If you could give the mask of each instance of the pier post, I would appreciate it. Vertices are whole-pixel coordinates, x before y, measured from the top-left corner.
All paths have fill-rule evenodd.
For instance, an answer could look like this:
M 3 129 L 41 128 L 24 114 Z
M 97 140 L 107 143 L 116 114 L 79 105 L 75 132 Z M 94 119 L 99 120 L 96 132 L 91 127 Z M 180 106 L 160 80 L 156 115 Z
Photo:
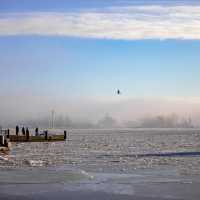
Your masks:
M 45 140 L 49 139 L 48 138 L 48 131 L 46 129 L 45 134 Z
M 67 138 L 67 132 L 68 131 L 64 130 L 64 140 L 68 139 Z
M 0 135 L 0 145 L 4 146 L 4 135 Z
M 9 147 L 9 143 L 8 145 L 9 142 L 8 139 L 5 139 L 4 142 L 4 146 L 8 148 Z
M 11 137 L 10 136 L 10 130 L 8 128 L 7 133 L 7 138 Z

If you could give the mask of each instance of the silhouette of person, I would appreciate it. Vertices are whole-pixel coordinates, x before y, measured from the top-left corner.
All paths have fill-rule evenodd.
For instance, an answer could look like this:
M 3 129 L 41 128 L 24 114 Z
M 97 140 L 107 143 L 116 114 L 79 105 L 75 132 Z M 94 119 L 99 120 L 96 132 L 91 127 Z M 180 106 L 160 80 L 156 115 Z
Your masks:
M 27 126 L 26 131 L 26 139 L 29 140 L 29 130 Z
M 16 126 L 16 134 L 18 137 L 19 133 L 19 126 Z
M 22 127 L 22 133 L 25 137 L 25 129 L 26 128 Z
M 38 126 L 35 130 L 35 135 L 38 136 L 39 128 L 38 130 Z

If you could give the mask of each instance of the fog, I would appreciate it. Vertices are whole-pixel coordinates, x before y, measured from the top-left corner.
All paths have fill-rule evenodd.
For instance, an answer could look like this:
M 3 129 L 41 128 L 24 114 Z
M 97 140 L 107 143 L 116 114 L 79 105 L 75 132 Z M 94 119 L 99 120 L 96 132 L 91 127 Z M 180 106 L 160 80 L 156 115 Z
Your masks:
M 51 124 L 52 117 L 51 113 L 54 109 L 54 126 L 60 128 L 60 127 L 79 128 L 102 128 L 125 127 L 158 127 L 162 128 L 175 127 L 196 127 L 200 126 L 200 100 L 197 98 L 152 98 L 148 97 L 140 98 L 118 97 L 119 96 L 105 97 L 80 97 L 72 98 L 52 96 L 40 96 L 28 94 L 28 95 L 8 95 L 4 96 L 0 96 L 1 99 L 0 104 L 0 125 L 4 127 L 13 127 L 17 124 L 22 124 L 28 126 L 39 126 L 48 128 Z

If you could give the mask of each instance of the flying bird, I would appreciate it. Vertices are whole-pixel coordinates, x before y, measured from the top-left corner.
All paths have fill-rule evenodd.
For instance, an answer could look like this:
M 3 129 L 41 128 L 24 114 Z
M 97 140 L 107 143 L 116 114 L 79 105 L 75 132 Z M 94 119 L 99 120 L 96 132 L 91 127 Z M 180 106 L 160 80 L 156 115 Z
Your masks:
M 121 92 L 118 88 L 117 93 L 119 96 L 121 93 Z

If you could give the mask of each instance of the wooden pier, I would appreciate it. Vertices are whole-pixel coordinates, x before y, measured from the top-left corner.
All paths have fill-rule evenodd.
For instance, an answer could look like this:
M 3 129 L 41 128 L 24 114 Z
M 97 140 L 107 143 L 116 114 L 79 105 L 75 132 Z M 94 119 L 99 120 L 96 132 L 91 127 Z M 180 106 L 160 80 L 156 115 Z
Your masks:
M 17 135 L 19 136 L 15 135 L 11 135 L 9 136 L 10 142 L 49 142 L 64 141 L 66 140 L 65 135 L 50 135 L 48 136 L 49 135 L 44 136 L 46 135 L 42 136 L 28 136 L 30 137 L 25 136 Z
M 19 135 L 17 132 L 16 135 L 11 135 L 9 129 L 5 130 L 2 130 L 1 128 L 0 135 L 0 151 L 7 151 L 10 149 L 12 141 L 13 142 L 52 142 L 65 141 L 67 138 L 67 132 L 65 129 L 64 134 L 56 135 L 48 134 L 48 133 L 47 129 L 42 135 L 36 135 L 34 136 L 29 134 L 29 132 L 24 135 Z

